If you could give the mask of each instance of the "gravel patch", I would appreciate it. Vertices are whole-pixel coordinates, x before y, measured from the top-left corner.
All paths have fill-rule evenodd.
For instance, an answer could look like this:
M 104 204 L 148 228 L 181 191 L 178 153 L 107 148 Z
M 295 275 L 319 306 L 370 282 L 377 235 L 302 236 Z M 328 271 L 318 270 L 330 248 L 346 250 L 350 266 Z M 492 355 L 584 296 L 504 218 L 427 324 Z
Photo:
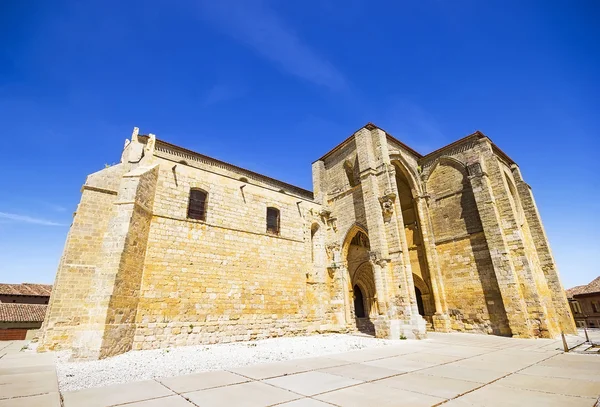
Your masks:
M 206 371 L 228 369 L 256 364 L 327 355 L 365 348 L 379 347 L 398 342 L 396 341 L 341 334 L 275 338 L 249 342 L 240 342 L 224 344 L 189 346 L 154 350 L 134 351 L 98 361 L 69 362 L 70 352 L 57 352 L 57 369 L 60 391 L 70 391 L 93 387 L 152 379 L 160 377 L 170 377 Z

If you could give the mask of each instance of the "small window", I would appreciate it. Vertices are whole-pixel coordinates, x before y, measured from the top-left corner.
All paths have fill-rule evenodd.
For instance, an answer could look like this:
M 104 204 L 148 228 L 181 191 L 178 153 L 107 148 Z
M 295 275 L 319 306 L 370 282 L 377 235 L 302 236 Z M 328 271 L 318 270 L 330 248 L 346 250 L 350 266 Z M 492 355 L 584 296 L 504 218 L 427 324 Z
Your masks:
M 188 209 L 187 217 L 191 219 L 202 220 L 202 221 L 206 220 L 206 208 L 207 194 L 205 191 L 198 189 L 191 189 L 190 191 Z
M 267 220 L 266 224 L 268 233 L 279 235 L 280 231 L 280 213 L 278 209 L 271 207 L 267 207 Z
M 598 308 L 597 304 L 594 302 L 591 303 L 594 314 L 595 313 L 599 312 L 598 309 Z

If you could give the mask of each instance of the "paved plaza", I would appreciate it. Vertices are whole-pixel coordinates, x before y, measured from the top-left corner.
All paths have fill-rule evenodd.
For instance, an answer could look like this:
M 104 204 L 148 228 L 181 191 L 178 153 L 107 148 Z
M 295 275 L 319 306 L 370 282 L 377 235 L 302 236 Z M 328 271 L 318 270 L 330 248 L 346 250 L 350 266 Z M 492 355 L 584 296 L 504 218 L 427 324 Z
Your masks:
M 454 407 L 479 406 L 582 406 L 593 407 L 600 396 L 600 355 L 563 354 L 561 340 L 531 340 L 469 334 L 448 334 L 430 333 L 429 339 L 421 341 L 400 341 L 396 344 L 319 357 L 235 368 L 228 371 L 212 371 L 183 376 L 156 379 L 62 393 L 64 407 L 97 407 L 120 406 L 130 407 L 259 406 L 313 407 L 324 406 L 443 406 Z M 0 406 L 60 406 L 51 354 L 20 353 L 13 351 L 21 345 L 17 344 L 0 361 Z M 580 338 L 570 337 L 570 345 L 574 345 Z

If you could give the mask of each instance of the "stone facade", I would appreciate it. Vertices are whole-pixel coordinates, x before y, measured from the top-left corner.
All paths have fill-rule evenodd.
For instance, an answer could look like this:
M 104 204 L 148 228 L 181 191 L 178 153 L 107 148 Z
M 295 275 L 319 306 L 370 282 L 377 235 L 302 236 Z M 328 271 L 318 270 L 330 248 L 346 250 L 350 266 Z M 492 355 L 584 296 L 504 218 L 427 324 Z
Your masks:
M 522 337 L 554 337 L 562 331 L 573 334 L 575 328 L 531 191 L 522 178 L 518 166 L 479 131 L 424 157 L 374 125 L 369 123 L 313 164 L 314 193 L 202 155 L 134 131 L 131 141 L 127 140 L 120 163 L 88 176 L 60 263 L 39 350 L 72 349 L 75 358 L 97 359 L 136 349 L 258 339 L 276 336 L 360 330 L 386 338 L 423 338 L 428 330 L 477 332 Z M 205 193 L 201 220 L 189 215 L 190 193 L 194 189 Z M 267 227 L 267 208 L 277 213 L 277 230 Z

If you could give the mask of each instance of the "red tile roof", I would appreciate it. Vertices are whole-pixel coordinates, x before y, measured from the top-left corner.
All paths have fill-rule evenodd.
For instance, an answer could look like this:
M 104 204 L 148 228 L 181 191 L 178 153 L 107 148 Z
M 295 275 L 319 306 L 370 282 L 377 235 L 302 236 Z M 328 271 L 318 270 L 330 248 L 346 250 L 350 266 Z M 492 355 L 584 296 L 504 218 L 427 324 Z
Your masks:
M 32 296 L 42 296 L 49 297 L 52 289 L 52 285 L 42 284 L 23 283 L 21 284 L 0 284 L 0 295 Z
M 587 285 L 582 285 L 571 288 L 566 291 L 567 297 L 572 298 L 577 295 L 583 294 L 587 294 L 600 293 L 600 276 L 599 276 Z
M 41 304 L 31 304 L 9 303 L 0 303 L 0 322 L 43 322 L 46 313 L 47 305 Z

